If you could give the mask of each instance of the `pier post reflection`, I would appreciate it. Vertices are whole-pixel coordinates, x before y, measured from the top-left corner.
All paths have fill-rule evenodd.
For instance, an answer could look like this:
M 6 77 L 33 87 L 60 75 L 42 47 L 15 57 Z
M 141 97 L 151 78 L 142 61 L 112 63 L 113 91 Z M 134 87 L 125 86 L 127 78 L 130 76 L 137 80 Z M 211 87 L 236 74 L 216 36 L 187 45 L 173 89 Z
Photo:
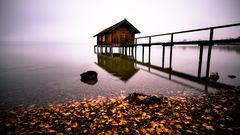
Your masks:
M 106 70 L 106 71 L 126 82 L 127 81 L 135 74 L 136 74 L 139 69 L 138 66 L 142 66 L 146 67 L 148 72 L 158 76 L 155 71 L 157 71 L 161 73 L 159 74 L 164 73 L 168 74 L 168 77 L 163 77 L 160 75 L 160 77 L 164 78 L 179 84 L 186 86 L 193 87 L 188 84 L 183 83 L 187 81 L 188 81 L 200 84 L 202 85 L 205 92 L 208 92 L 209 87 L 218 88 L 228 88 L 232 87 L 232 86 L 222 83 L 216 82 L 212 82 L 205 79 L 207 78 L 202 78 L 198 76 L 194 76 L 190 74 L 182 72 L 175 70 L 172 68 L 163 68 L 160 66 L 151 64 L 151 47 L 149 47 L 149 53 L 148 57 L 149 61 L 147 63 L 140 61 L 139 61 L 134 56 L 130 56 L 125 53 L 124 55 L 119 52 L 120 53 L 97 53 L 97 60 L 96 64 L 100 66 L 102 68 Z M 124 46 L 124 51 L 129 48 L 126 49 Z M 200 47 L 200 51 L 202 48 L 204 47 Z M 178 80 L 182 80 L 184 82 L 182 82 Z M 142 70 L 146 70 L 141 68 L 140 68 Z M 179 79 L 175 80 L 177 77 Z

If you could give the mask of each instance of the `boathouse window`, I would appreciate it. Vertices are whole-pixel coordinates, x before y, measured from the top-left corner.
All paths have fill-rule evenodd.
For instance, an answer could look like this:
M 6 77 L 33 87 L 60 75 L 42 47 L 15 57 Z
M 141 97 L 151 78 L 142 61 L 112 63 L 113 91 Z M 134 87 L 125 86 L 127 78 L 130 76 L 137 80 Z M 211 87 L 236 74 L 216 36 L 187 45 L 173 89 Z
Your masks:
M 102 40 L 104 43 L 105 41 L 105 35 L 103 35 Z

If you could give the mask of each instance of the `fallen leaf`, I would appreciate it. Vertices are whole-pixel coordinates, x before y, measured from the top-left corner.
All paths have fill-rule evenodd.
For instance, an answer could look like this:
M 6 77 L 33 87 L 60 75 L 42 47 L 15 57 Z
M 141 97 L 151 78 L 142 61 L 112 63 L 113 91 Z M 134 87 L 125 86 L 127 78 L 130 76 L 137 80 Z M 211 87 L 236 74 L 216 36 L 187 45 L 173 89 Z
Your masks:
M 78 123 L 77 122 L 73 122 L 71 125 L 71 127 L 75 128 L 78 127 Z

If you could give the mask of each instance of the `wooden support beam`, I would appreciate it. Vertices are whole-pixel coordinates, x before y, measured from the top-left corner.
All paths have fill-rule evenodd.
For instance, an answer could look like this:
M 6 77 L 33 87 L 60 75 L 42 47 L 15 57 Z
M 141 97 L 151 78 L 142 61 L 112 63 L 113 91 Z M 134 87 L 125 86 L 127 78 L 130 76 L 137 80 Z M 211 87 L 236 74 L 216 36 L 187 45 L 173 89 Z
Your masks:
M 170 58 L 169 64 L 169 68 L 172 69 L 172 56 L 173 42 L 173 34 L 171 34 L 171 42 L 170 51 L 170 55 L 169 60 Z
M 149 36 L 149 46 L 151 43 L 151 36 Z
M 144 64 L 144 46 L 142 46 L 142 61 Z
M 149 52 L 148 61 L 150 65 L 150 63 L 151 59 L 150 61 L 151 57 L 151 36 L 149 36 Z M 150 69 L 149 68 L 149 70 L 150 70 Z
M 137 60 L 137 46 L 135 46 L 135 60 Z
M 210 43 L 208 49 L 207 63 L 206 74 L 206 78 L 210 77 L 209 76 L 210 67 L 211 53 L 212 48 L 213 44 L 212 42 L 213 38 L 213 34 L 214 30 L 213 28 L 211 29 L 210 30 L 210 35 L 209 39 Z
M 128 55 L 126 56 L 130 56 L 130 47 L 128 47 Z
M 134 56 L 134 47 L 131 47 L 131 56 Z
M 165 61 L 164 63 L 165 59 L 165 46 L 161 46 L 163 47 L 162 58 L 162 68 L 164 68 L 164 65 Z
M 174 45 L 170 46 L 170 57 L 169 68 L 172 69 L 172 54 L 173 46 Z
M 148 61 L 150 65 L 151 62 L 151 44 L 149 47 L 149 52 Z
M 198 78 L 201 78 L 201 73 L 202 63 L 203 51 L 203 47 L 204 46 L 200 45 L 199 58 L 198 72 Z

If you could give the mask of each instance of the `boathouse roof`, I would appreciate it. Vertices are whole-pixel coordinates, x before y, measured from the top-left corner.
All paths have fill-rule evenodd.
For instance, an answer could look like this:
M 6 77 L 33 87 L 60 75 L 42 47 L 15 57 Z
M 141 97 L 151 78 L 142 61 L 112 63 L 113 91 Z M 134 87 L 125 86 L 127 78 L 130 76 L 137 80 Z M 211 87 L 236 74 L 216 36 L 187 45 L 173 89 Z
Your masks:
M 96 37 L 98 35 L 106 33 L 111 32 L 120 26 L 124 24 L 128 25 L 132 30 L 135 34 L 138 33 L 140 33 L 140 31 L 136 28 L 126 19 L 123 20 L 107 28 L 95 35 L 93 36 Z

